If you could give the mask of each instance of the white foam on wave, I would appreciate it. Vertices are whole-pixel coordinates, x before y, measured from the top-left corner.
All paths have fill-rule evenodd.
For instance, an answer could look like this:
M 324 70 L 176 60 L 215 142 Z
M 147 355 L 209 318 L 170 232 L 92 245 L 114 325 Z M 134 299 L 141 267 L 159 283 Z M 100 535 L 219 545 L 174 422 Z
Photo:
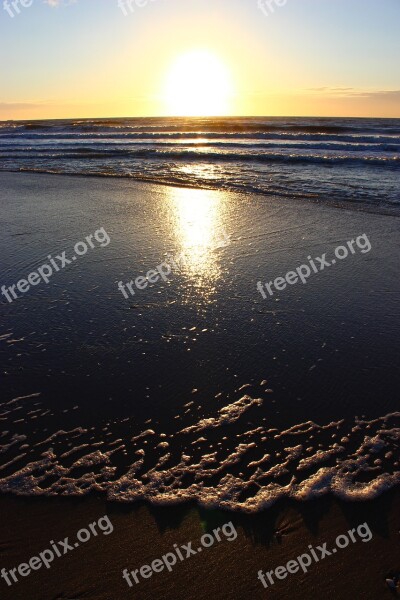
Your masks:
M 304 501 L 330 493 L 346 500 L 367 500 L 400 483 L 398 456 L 400 437 L 400 413 L 396 412 L 369 420 L 356 417 L 347 421 L 343 419 L 322 424 L 311 421 L 296 424 L 282 430 L 266 425 L 263 399 L 246 395 L 228 402 L 209 417 L 201 419 L 168 436 L 157 428 L 137 430 L 131 418 L 115 420 L 97 427 L 78 427 L 48 433 L 31 448 L 25 443 L 26 452 L 21 453 L 25 435 L 11 434 L 13 413 L 24 409 L 24 398 L 8 403 L 10 415 L 3 413 L 2 418 L 6 423 L 1 438 L 0 454 L 4 459 L 0 481 L 0 491 L 23 495 L 82 495 L 91 492 L 104 492 L 110 500 L 128 502 L 146 500 L 158 506 L 193 500 L 206 507 L 216 507 L 247 512 L 256 512 L 285 497 Z
M 193 425 L 182 430 L 181 433 L 199 432 L 209 428 L 214 428 L 235 422 L 248 410 L 253 406 L 258 406 L 262 405 L 263 401 L 262 399 L 254 399 L 247 395 L 245 395 L 237 401 L 226 406 L 219 410 L 219 414 L 218 417 L 213 417 L 199 421 L 196 425 Z

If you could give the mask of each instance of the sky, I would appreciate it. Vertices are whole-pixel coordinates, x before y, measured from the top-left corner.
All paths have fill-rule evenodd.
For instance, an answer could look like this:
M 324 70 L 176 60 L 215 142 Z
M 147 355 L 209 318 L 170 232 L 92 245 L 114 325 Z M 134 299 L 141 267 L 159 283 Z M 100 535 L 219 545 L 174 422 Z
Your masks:
M 25 119 L 184 115 L 309 116 L 400 117 L 400 0 L 242 0 L 131 0 L 131 11 L 126 0 L 0 0 L 0 119 Z

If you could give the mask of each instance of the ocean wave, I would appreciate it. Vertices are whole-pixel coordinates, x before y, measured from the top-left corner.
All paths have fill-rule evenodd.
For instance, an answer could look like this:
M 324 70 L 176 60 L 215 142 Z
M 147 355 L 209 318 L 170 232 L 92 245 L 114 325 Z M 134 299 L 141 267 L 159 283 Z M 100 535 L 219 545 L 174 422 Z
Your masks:
M 148 148 L 136 149 L 120 149 L 108 148 L 104 151 L 86 148 L 77 148 L 72 151 L 52 149 L 50 151 L 32 150 L 7 153 L 5 157 L 9 160 L 39 159 L 51 161 L 58 160 L 78 159 L 83 160 L 117 158 L 172 161 L 197 162 L 233 162 L 239 164 L 245 162 L 257 162 L 266 163 L 270 162 L 318 164 L 323 165 L 357 165 L 390 166 L 397 167 L 400 163 L 400 156 L 388 156 L 376 154 L 371 154 L 367 156 L 334 154 L 329 155 L 311 154 L 297 154 L 265 152 L 221 152 L 196 149 L 182 149 L 172 150 Z
M 12 122 L 0 123 L 0 170 L 116 177 L 130 177 L 142 181 L 188 187 L 227 190 L 302 198 L 316 198 L 322 201 L 353 202 L 358 200 L 364 205 L 391 208 L 399 204 L 398 179 L 400 140 L 400 119 L 258 118 L 204 118 L 88 119 Z
M 92 131 L 75 133 L 63 131 L 59 132 L 31 133 L 22 132 L 18 133 L 12 132 L 0 133 L 0 140 L 11 140 L 18 144 L 25 141 L 62 140 L 88 141 L 111 140 L 116 142 L 130 140 L 148 140 L 156 145 L 171 140 L 191 140 L 199 142 L 206 140 L 213 140 L 232 141 L 239 140 L 250 143 L 257 141 L 288 141 L 292 143 L 297 141 L 326 143 L 361 144 L 396 144 L 400 144 L 400 135 L 364 135 L 360 134 L 344 135 L 332 135 L 320 133 L 307 134 L 279 133 L 244 132 L 238 133 L 203 131 L 199 130 L 192 132 L 154 132 L 150 131 L 134 132 L 96 132 Z
M 290 150 L 295 149 L 328 151 L 335 150 L 350 152 L 400 152 L 400 139 L 395 143 L 382 142 L 364 143 L 357 141 L 350 143 L 314 140 L 278 140 L 269 142 L 246 139 L 239 142 L 235 140 L 213 140 L 188 138 L 179 148 L 187 150 L 191 148 L 211 148 L 240 149 L 244 153 L 249 150 L 270 149 Z M 166 148 L 178 148 L 177 142 L 162 138 L 155 143 L 154 140 L 142 138 L 126 141 L 126 139 L 88 139 L 78 141 L 67 138 L 67 143 L 57 138 L 57 146 L 52 146 L 49 141 L 54 142 L 54 139 L 35 140 L 35 144 L 28 145 L 19 143 L 12 144 L 2 143 L 0 136 L 0 153 L 7 154 L 11 151 L 26 152 L 34 152 L 43 151 L 59 153 L 66 152 L 83 152 L 105 150 L 112 152 L 116 149 L 128 151 L 141 146 L 145 147 L 149 146 L 155 150 Z M 75 141 L 74 146 L 69 142 L 71 141 Z
M 400 125 L 398 119 L 371 119 L 363 118 L 359 119 L 309 118 L 266 118 L 260 117 L 246 118 L 242 117 L 220 118 L 144 118 L 57 120 L 37 121 L 9 121 L 0 123 L 0 130 L 9 130 L 15 133 L 22 132 L 43 131 L 83 133 L 87 132 L 122 133 L 120 132 L 188 133 L 199 132 L 241 134 L 263 134 L 278 133 L 295 135 L 300 134 L 338 135 L 349 134 L 390 135 L 400 135 Z

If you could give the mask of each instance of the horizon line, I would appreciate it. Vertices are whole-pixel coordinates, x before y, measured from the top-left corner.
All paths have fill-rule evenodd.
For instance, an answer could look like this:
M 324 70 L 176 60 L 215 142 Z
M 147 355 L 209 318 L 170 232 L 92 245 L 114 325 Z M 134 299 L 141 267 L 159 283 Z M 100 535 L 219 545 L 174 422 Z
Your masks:
M 203 116 L 199 115 L 183 116 L 167 116 L 112 116 L 90 117 L 62 117 L 52 118 L 4 119 L 0 119 L 0 123 L 19 122 L 40 122 L 47 121 L 98 120 L 139 119 L 143 120 L 148 119 L 205 119 L 209 120 L 216 119 L 293 119 L 355 119 L 364 120 L 369 119 L 392 120 L 400 120 L 400 116 L 396 117 L 368 116 L 355 116 L 349 115 L 345 116 L 329 115 L 320 116 L 316 115 L 237 115 Z

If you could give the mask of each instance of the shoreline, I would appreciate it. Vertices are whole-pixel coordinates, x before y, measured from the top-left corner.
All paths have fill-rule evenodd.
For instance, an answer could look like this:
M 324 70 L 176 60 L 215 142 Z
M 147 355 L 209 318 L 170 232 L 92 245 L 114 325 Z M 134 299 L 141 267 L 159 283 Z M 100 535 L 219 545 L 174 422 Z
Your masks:
M 71 178 L 96 178 L 116 180 L 126 180 L 142 184 L 146 184 L 176 189 L 184 189 L 198 191 L 202 190 L 207 191 L 241 195 L 249 199 L 252 196 L 263 197 L 271 201 L 275 201 L 308 203 L 323 207 L 327 207 L 359 213 L 359 212 L 376 215 L 400 217 L 400 211 L 398 208 L 384 207 L 379 207 L 360 202 L 340 201 L 336 200 L 330 202 L 306 196 L 301 197 L 291 196 L 279 196 L 273 193 L 267 194 L 258 190 L 250 190 L 231 188 L 210 187 L 190 185 L 191 184 L 183 185 L 182 182 L 176 183 L 137 177 L 132 177 L 128 175 L 118 175 L 95 173 L 66 173 L 46 171 L 31 170 L 1 170 L 0 173 L 4 173 L 51 176 L 59 176 Z

